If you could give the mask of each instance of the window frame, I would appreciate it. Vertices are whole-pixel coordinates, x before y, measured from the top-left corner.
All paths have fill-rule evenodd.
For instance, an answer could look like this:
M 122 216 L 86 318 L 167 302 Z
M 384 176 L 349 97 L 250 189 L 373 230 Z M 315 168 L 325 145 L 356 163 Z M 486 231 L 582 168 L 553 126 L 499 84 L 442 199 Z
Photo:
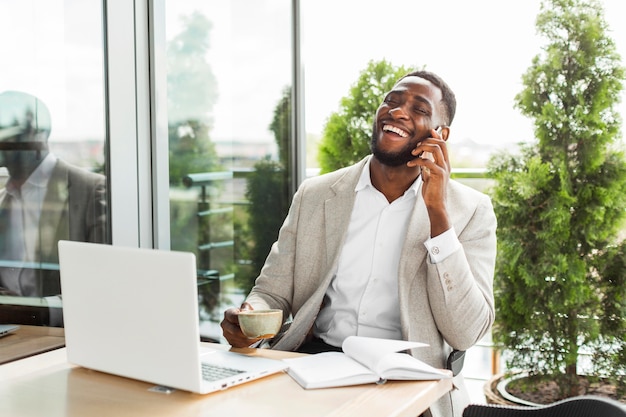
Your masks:
M 121 0 L 107 0 L 103 2 L 105 67 L 105 96 L 107 159 L 112 243 L 116 245 L 170 249 L 170 241 L 167 118 L 167 73 L 165 31 L 165 0 L 147 0 L 132 2 Z M 293 87 L 293 124 L 291 177 L 293 181 L 291 188 L 292 195 L 306 176 L 306 170 L 303 79 L 304 69 L 301 56 L 300 33 L 300 0 L 291 0 L 292 21 L 291 28 Z

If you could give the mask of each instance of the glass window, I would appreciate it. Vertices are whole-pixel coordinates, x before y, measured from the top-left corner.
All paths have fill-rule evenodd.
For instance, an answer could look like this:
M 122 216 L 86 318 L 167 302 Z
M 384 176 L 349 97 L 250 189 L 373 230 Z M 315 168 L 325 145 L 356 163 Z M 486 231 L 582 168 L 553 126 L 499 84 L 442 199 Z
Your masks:
M 20 1 L 0 0 L 0 54 L 4 57 L 0 72 L 0 322 L 62 326 L 57 244 L 60 239 L 110 243 L 105 168 L 105 125 L 102 24 L 102 6 L 99 0 L 32 0 Z
M 219 340 L 221 335 L 220 323 L 224 308 L 239 304 L 250 288 L 278 232 L 290 203 L 291 127 L 292 65 L 291 2 L 283 0 L 233 1 L 216 1 L 171 0 L 166 3 L 167 72 L 171 248 L 196 253 L 198 263 L 201 333 L 206 340 Z

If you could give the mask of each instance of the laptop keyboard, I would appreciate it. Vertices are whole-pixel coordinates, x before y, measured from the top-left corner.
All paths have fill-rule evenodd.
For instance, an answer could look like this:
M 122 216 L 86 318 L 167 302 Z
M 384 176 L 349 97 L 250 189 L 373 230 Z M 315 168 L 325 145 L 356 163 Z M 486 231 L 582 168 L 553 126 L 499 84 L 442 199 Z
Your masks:
M 202 363 L 202 374 L 203 380 L 211 382 L 242 373 L 245 371 L 237 369 L 214 365 L 212 364 Z

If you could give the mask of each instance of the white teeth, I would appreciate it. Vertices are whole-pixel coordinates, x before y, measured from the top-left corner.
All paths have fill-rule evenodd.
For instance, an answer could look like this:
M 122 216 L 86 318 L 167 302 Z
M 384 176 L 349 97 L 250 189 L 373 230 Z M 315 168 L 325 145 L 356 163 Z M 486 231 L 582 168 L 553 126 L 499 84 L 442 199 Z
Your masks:
M 396 127 L 389 125 L 384 125 L 383 128 L 384 131 L 390 131 L 397 134 L 402 137 L 405 138 L 409 136 L 407 132 Z

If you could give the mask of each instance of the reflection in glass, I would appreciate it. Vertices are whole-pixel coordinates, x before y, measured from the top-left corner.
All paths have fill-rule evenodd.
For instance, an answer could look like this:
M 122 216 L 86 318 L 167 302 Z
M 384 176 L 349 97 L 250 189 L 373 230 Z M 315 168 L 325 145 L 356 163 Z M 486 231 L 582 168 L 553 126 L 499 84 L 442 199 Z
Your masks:
M 61 305 L 57 242 L 61 239 L 105 243 L 111 242 L 107 206 L 107 196 L 104 157 L 105 126 L 104 121 L 104 91 L 101 2 L 96 0 L 53 2 L 45 0 L 33 0 L 21 2 L 0 2 L 0 15 L 12 16 L 0 28 L 0 43 L 4 55 L 12 57 L 0 69 L 0 322 L 63 326 Z
M 0 290 L 3 295 L 35 297 L 57 296 L 61 294 L 58 266 L 58 254 L 57 241 L 62 240 L 73 240 L 91 242 L 108 242 L 106 211 L 106 178 L 101 174 L 90 172 L 65 162 L 49 150 L 48 139 L 51 128 L 51 118 L 47 106 L 34 96 L 18 91 L 0 92 L 0 164 L 8 170 L 9 176 L 4 189 L 0 190 L 0 245 Z
M 289 203 L 289 176 L 291 129 L 292 42 L 291 37 L 291 3 L 283 0 L 235 1 L 230 2 L 179 0 L 166 2 L 166 21 L 170 184 L 171 249 L 195 252 L 198 262 L 201 332 L 206 339 L 217 340 L 222 336 L 219 324 L 224 308 L 239 304 L 253 283 L 283 220 Z

